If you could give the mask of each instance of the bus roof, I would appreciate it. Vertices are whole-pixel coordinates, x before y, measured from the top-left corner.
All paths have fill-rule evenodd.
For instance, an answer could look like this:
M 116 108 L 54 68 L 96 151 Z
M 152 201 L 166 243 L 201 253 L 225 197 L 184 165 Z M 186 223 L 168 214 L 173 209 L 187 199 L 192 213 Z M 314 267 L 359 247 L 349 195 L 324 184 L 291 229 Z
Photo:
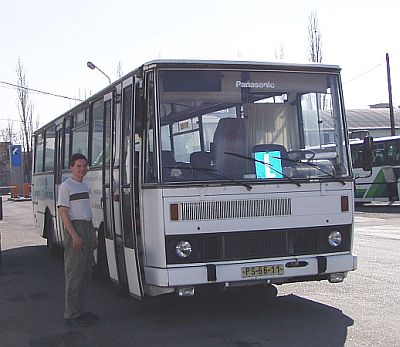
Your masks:
M 317 63 L 306 63 L 302 64 L 296 63 L 271 62 L 240 60 L 203 60 L 181 59 L 183 60 L 175 59 L 158 59 L 147 62 L 143 65 L 144 67 L 163 66 L 161 65 L 173 67 L 177 66 L 194 67 L 207 67 L 222 68 L 226 67 L 233 68 L 258 67 L 267 68 L 275 70 L 279 70 L 281 68 L 285 70 L 293 70 L 300 71 L 298 70 L 311 71 L 320 70 L 324 71 L 337 72 L 341 70 L 338 65 L 332 65 Z
M 397 135 L 393 136 L 377 137 L 375 138 L 374 136 L 373 141 L 374 143 L 378 142 L 382 142 L 394 140 L 399 140 L 400 142 L 400 135 Z M 350 139 L 350 145 L 355 144 L 359 144 L 363 143 L 363 139 Z

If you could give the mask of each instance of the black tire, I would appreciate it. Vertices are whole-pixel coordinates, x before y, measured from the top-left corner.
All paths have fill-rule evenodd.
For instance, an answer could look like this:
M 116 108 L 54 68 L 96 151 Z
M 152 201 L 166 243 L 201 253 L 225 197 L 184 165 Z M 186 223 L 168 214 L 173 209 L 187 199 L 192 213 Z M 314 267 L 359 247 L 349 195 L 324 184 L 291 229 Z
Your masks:
M 271 284 L 267 284 L 265 288 L 267 295 L 267 299 L 269 300 L 273 300 L 277 297 L 278 291 L 277 287 Z
M 102 227 L 101 226 L 98 232 L 98 241 L 97 258 L 97 262 L 95 266 L 94 272 L 95 276 L 105 282 L 109 282 L 110 280 L 107 257 L 105 241 L 105 237 L 104 228 Z
M 48 212 L 47 211 L 45 218 L 45 230 L 47 241 L 47 247 L 49 251 L 49 252 L 52 256 L 56 256 L 58 253 L 58 248 L 54 241 L 54 226 L 52 218 L 50 213 Z

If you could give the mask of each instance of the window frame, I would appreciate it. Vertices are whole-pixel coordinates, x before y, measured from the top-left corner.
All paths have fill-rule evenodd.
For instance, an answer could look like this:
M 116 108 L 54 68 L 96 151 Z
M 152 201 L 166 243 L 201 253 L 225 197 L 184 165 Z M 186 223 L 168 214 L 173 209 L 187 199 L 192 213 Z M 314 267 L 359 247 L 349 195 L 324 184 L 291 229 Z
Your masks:
M 35 174 L 44 172 L 44 156 L 45 150 L 44 146 L 45 142 L 44 133 L 44 129 L 43 131 L 35 135 L 34 156 L 34 172 Z M 41 166 L 39 169 L 37 164 L 38 162 L 38 160 L 37 149 L 40 144 L 42 146 L 41 155 Z M 40 136 L 40 141 L 39 139 Z
M 43 149 L 44 153 L 43 160 L 43 171 L 41 172 L 49 172 L 54 171 L 55 160 L 55 156 L 56 148 L 55 149 L 56 143 L 56 128 L 55 124 L 52 124 L 44 130 L 44 145 Z M 52 157 L 47 155 L 48 151 L 48 142 L 50 138 L 54 139 L 53 140 L 53 152 L 52 159 L 51 168 L 47 166 L 47 161 Z M 51 129 L 53 129 L 52 134 L 53 132 L 53 137 L 49 137 L 48 138 L 48 133 L 49 135 Z
M 89 162 L 91 167 L 102 167 L 104 160 L 103 146 L 104 142 L 105 128 L 105 113 L 104 111 L 105 107 L 103 98 L 94 101 L 90 106 L 89 126 L 88 147 L 88 151 L 89 157 L 88 155 Z M 99 151 L 94 152 L 94 146 L 95 140 L 94 142 L 95 126 L 95 121 L 99 121 L 101 118 L 101 136 L 100 147 L 98 147 Z M 99 157 L 100 153 L 103 153 L 102 156 L 101 162 L 94 163 L 94 160 Z M 99 105 L 99 113 L 95 115 L 94 111 L 96 105 Z M 99 131 L 95 134 L 100 133 Z
M 71 142 L 70 147 L 71 155 L 78 152 L 74 151 L 75 136 L 76 138 L 75 133 L 80 129 L 86 128 L 86 135 L 85 152 L 84 150 L 79 152 L 83 154 L 87 157 L 88 157 L 89 153 L 89 133 L 90 135 L 89 118 L 88 116 L 89 112 L 89 106 L 86 106 L 86 107 L 78 112 L 73 114 L 71 118 Z M 84 120 L 83 122 L 79 121 L 77 125 L 77 116 L 82 114 L 83 113 L 85 114 L 83 115 Z

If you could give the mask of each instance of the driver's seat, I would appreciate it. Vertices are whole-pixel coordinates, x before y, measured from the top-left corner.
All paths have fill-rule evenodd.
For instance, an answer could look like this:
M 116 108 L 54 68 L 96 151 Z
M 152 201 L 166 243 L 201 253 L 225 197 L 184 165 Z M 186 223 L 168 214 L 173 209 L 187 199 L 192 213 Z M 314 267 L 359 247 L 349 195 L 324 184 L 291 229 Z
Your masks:
M 239 118 L 221 118 L 218 124 L 213 139 L 213 159 L 215 164 L 215 168 L 218 174 L 235 179 L 242 179 L 244 174 L 246 173 L 247 163 L 245 159 L 226 154 L 228 152 L 243 156 L 247 156 L 247 133 L 246 120 Z

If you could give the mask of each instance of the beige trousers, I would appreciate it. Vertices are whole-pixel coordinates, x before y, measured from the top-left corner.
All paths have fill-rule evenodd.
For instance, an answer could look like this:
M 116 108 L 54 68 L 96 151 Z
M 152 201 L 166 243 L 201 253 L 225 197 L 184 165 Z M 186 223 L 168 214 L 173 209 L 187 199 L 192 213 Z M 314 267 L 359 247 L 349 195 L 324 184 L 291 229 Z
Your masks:
M 64 247 L 65 245 L 64 256 L 65 284 L 65 308 L 64 319 L 73 319 L 83 314 L 86 309 L 85 305 L 88 286 L 92 275 L 93 255 L 93 225 L 91 221 L 73 220 L 72 223 L 76 232 L 83 240 L 84 244 L 82 252 L 77 252 L 73 249 L 72 238 L 66 230 L 64 230 Z

